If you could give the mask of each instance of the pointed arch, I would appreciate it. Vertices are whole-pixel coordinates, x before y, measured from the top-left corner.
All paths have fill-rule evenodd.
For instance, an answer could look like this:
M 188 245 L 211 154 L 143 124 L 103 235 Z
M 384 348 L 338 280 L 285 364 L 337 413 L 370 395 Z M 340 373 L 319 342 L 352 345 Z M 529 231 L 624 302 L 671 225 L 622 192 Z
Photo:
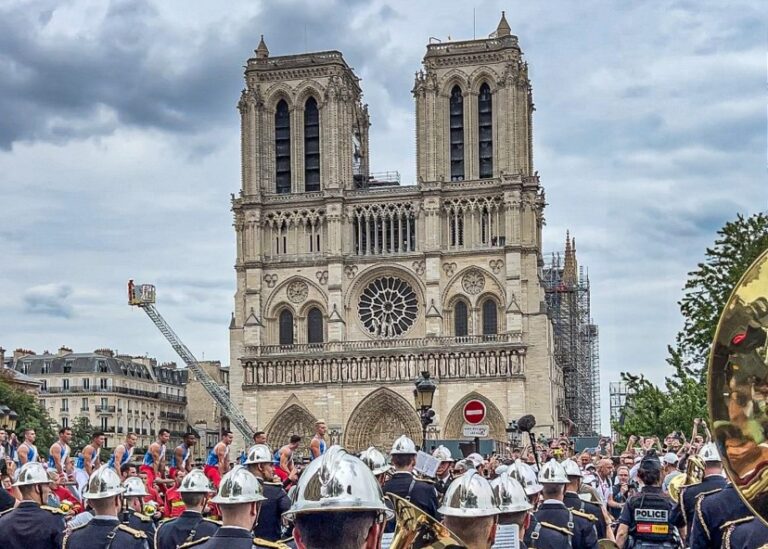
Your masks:
M 281 408 L 274 416 L 265 429 L 269 446 L 276 450 L 289 442 L 290 436 L 295 434 L 302 437 L 299 448 L 302 454 L 307 454 L 306 450 L 315 432 L 315 423 L 317 419 L 308 409 L 303 406 L 296 396 L 292 394 Z
M 368 395 L 360 402 L 350 416 L 345 429 L 344 440 L 345 448 L 351 452 L 359 452 L 373 445 L 386 453 L 396 438 L 403 434 L 413 439 L 419 445 L 421 438 L 421 427 L 419 418 L 412 404 L 399 394 L 388 388 L 381 387 Z
M 275 170 L 276 186 L 274 192 L 280 194 L 291 193 L 291 110 L 286 99 L 280 99 L 276 106 L 274 118 Z
M 491 86 L 488 83 L 484 82 L 480 85 L 477 99 L 478 141 L 479 175 L 481 179 L 491 178 L 493 174 L 493 102 Z M 485 227 L 485 234 L 487 238 L 488 227 Z
M 451 181 L 462 181 L 465 179 L 464 126 L 464 93 L 460 85 L 456 84 L 450 89 L 449 96 L 449 139 L 450 161 L 450 175 Z
M 490 438 L 497 440 L 506 440 L 506 422 L 502 413 L 494 403 L 489 399 L 476 391 L 472 391 L 466 395 L 453 406 L 446 419 L 443 430 L 443 437 L 446 439 L 463 439 L 462 430 L 464 424 L 463 409 L 465 404 L 470 400 L 478 400 L 483 402 L 486 407 L 486 418 L 483 424 L 488 424 L 490 428 Z

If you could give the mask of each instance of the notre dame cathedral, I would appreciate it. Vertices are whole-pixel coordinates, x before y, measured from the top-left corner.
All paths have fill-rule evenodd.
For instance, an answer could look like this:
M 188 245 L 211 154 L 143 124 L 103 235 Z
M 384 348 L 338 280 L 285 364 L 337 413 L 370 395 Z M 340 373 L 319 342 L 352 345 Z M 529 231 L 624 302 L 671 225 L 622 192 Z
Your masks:
M 545 197 L 532 161 L 532 90 L 518 40 L 503 17 L 490 38 L 429 44 L 415 82 L 417 182 L 408 186 L 369 171 L 369 117 L 357 76 L 337 50 L 272 57 L 263 39 L 245 68 L 246 86 L 238 103 L 242 132 L 242 189 L 232 204 L 237 241 L 235 310 L 231 325 L 231 395 L 253 425 L 266 431 L 271 445 L 284 445 L 292 432 L 311 437 L 317 418 L 326 420 L 331 439 L 356 452 L 373 444 L 385 450 L 400 433 L 421 441 L 421 424 L 413 402 L 414 381 L 426 370 L 438 384 L 435 399 L 436 420 L 428 435 L 434 439 L 462 439 L 463 404 L 474 398 L 485 402 L 491 439 L 507 441 L 506 424 L 529 412 L 537 418 L 536 432 L 563 432 L 563 376 L 553 360 L 552 330 L 544 302 L 541 235 Z

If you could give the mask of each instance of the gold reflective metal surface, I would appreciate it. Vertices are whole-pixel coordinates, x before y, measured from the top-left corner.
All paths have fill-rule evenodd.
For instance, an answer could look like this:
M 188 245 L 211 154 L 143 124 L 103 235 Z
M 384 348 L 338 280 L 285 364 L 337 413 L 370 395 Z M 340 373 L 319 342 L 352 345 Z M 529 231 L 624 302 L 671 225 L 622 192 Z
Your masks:
M 747 270 L 732 293 L 718 324 L 710 358 L 708 374 L 708 402 L 714 437 L 720 451 L 727 474 L 749 507 L 764 520 L 768 520 L 768 344 L 768 249 Z
M 390 549 L 466 549 L 466 545 L 454 534 L 450 530 L 417 507 L 406 500 L 392 493 L 387 494 L 394 507 L 397 524 L 393 539 L 390 545 Z

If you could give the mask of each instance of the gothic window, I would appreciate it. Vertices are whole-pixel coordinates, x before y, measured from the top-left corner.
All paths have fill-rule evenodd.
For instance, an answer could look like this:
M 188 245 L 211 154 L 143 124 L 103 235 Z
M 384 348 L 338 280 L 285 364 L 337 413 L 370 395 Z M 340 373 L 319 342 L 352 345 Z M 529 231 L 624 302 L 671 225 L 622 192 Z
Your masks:
M 416 223 L 415 212 L 410 204 L 389 204 L 385 205 L 356 208 L 353 222 L 354 238 L 353 244 L 357 255 L 373 255 L 416 251 Z
M 489 298 L 483 302 L 482 309 L 482 327 L 483 335 L 493 335 L 497 334 L 497 306 L 494 300 Z
M 461 90 L 459 86 L 454 86 L 451 92 L 450 99 L 450 162 L 451 181 L 464 181 L 464 134 L 463 121 L 464 115 L 463 98 Z
M 358 309 L 359 317 L 362 323 L 371 335 L 384 338 L 390 338 L 402 335 L 412 327 L 418 314 L 418 299 L 412 287 L 406 282 L 396 277 L 386 276 L 374 280 L 366 286 L 359 298 Z
M 290 193 L 291 189 L 291 160 L 290 112 L 287 104 L 285 100 L 281 100 L 277 106 L 275 114 L 275 154 L 276 176 L 276 193 L 281 194 Z
M 453 211 L 449 211 L 450 219 L 450 236 L 451 246 L 456 247 L 460 247 L 464 245 L 464 212 L 458 209 Z
M 478 99 L 478 121 L 479 165 L 479 178 L 488 178 L 492 177 L 493 171 L 493 152 L 492 129 L 492 97 L 489 85 L 485 82 L 480 88 Z
M 294 345 L 294 320 L 292 312 L 286 308 L 279 314 L 279 345 Z
M 321 311 L 316 308 L 312 308 L 307 315 L 307 343 L 322 343 L 324 338 L 323 335 L 323 319 Z
M 320 191 L 320 153 L 319 130 L 319 114 L 316 100 L 312 96 L 306 101 L 304 113 L 304 132 L 305 192 Z
M 468 335 L 468 311 L 466 303 L 463 301 L 457 301 L 454 308 L 454 335 L 459 337 Z

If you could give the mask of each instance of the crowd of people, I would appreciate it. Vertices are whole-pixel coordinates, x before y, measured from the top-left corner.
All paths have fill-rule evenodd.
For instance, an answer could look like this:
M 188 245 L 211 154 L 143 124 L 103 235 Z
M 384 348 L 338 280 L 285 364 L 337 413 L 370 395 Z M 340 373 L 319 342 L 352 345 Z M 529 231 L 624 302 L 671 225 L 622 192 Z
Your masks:
M 0 492 L 0 546 L 11 548 L 144 548 L 213 547 L 386 548 L 390 547 L 474 548 L 652 548 L 759 547 L 768 542 L 768 528 L 751 513 L 723 473 L 721 456 L 708 431 L 699 436 L 697 419 L 690 441 L 677 431 L 664 438 L 632 436 L 618 452 L 611 441 L 603 437 L 595 448 L 578 450 L 567 436 L 533 439 L 485 456 L 475 452 L 459 456 L 442 444 L 423 453 L 412 440 L 403 434 L 385 452 L 372 446 L 356 456 L 325 442 L 326 424 L 318 420 L 315 434 L 308 442 L 295 434 L 273 451 L 263 430 L 254 434 L 251 448 L 237 457 L 229 455 L 234 434 L 226 430 L 201 465 L 190 459 L 198 436 L 189 432 L 177 447 L 168 448 L 170 433 L 163 428 L 141 457 L 134 454 L 137 436 L 130 432 L 102 464 L 103 433 L 94 432 L 89 444 L 73 453 L 70 429 L 61 428 L 45 459 L 35 444 L 35 432 L 27 428 L 15 444 L 7 432 L 0 430 L 0 457 L 3 488 Z M 423 515 L 424 520 L 412 521 L 414 509 Z M 298 455 L 302 445 L 310 452 L 306 459 Z

